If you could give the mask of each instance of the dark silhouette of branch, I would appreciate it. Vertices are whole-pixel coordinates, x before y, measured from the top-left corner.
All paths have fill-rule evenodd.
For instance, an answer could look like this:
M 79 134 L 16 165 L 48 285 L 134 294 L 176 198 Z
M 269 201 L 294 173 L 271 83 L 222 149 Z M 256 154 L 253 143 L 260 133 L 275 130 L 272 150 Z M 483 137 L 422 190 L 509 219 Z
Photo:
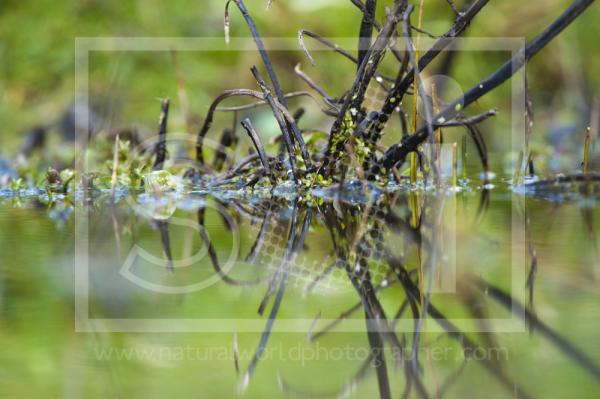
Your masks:
M 508 61 L 494 72 L 447 106 L 433 118 L 433 128 L 445 122 L 454 118 L 462 108 L 465 108 L 510 78 L 554 38 L 579 16 L 595 0 L 577 0 L 549 26 Z M 419 128 L 414 134 L 409 136 L 400 143 L 390 147 L 381 160 L 381 162 L 385 168 L 390 168 L 399 162 L 404 160 L 407 154 L 416 150 L 417 146 L 426 140 L 432 127 L 426 125 Z
M 168 98 L 161 100 L 161 113 L 159 121 L 159 137 L 156 149 L 156 157 L 154 165 L 152 170 L 160 170 L 162 169 L 167 156 L 166 140 L 167 130 L 167 126 L 169 107 L 170 102 Z
M 359 32 L 358 51 L 358 67 L 362 64 L 367 54 L 368 50 L 371 46 L 372 37 L 374 26 L 375 14 L 376 10 L 377 0 L 366 0 L 364 8 L 363 15 Z

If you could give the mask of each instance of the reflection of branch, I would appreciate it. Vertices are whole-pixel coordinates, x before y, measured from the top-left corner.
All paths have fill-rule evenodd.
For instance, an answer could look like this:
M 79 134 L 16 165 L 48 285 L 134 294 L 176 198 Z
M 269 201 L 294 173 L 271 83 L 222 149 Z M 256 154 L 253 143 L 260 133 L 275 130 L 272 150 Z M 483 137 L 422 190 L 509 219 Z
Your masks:
M 198 210 L 198 219 L 199 233 L 202 240 L 207 247 L 207 250 L 214 270 L 226 284 L 237 286 L 253 286 L 258 284 L 263 280 L 259 278 L 254 280 L 246 281 L 231 278 L 221 268 L 216 251 L 206 231 L 204 223 L 205 215 L 205 207 L 200 207 Z
M 260 252 L 263 246 L 265 239 L 264 237 L 267 233 L 271 224 L 272 211 L 270 207 L 265 214 L 263 218 L 260 230 L 254 243 L 244 261 L 251 264 L 255 263 L 256 257 Z
M 338 398 L 346 398 L 354 391 L 356 387 L 366 376 L 373 364 L 374 357 L 372 351 L 365 360 L 359 369 L 346 383 L 342 389 L 325 393 L 318 393 L 301 391 L 300 389 L 293 387 L 282 378 L 280 378 L 281 385 L 284 392 L 295 394 L 301 397 L 307 397 L 316 398 L 320 397 L 325 398 L 333 397 Z M 400 307 L 395 316 L 392 325 L 396 325 L 398 321 L 402 316 L 407 306 L 407 301 L 405 300 Z M 359 309 L 361 304 L 359 303 L 356 308 Z
M 375 15 L 377 0 L 366 0 L 363 12 L 363 17 L 361 23 L 359 34 L 358 51 L 358 66 L 360 66 L 364 60 L 367 55 L 368 50 L 371 45 L 371 41 L 373 32 Z
M 437 260 L 437 253 L 439 245 L 441 222 L 444 204 L 444 197 L 442 196 L 440 200 L 434 199 L 432 218 L 432 235 L 431 240 L 433 245 L 429 254 L 429 271 L 426 292 L 424 298 L 421 293 L 422 305 L 422 310 L 418 321 L 413 340 L 412 353 L 411 359 L 414 372 L 418 372 L 418 352 L 421 333 L 430 304 L 432 287 L 433 287 L 433 279 L 438 261 Z
M 249 365 L 243 377 L 241 384 L 241 389 L 244 390 L 247 386 L 260 360 L 268 342 L 271 331 L 282 301 L 289 275 L 289 269 L 291 266 L 291 259 L 293 255 L 302 249 L 310 224 L 312 217 L 311 209 L 307 209 L 305 214 L 301 232 L 298 237 L 296 232 L 297 226 L 298 208 L 295 204 L 292 219 L 288 237 L 288 244 L 280 267 L 281 273 L 278 290 L 264 330 L 261 337 L 258 348 Z
M 476 287 L 507 309 L 512 311 L 513 314 L 523 319 L 530 320 L 533 328 L 544 336 L 554 344 L 559 349 L 579 365 L 592 376 L 596 381 L 600 382 L 600 367 L 597 365 L 588 357 L 555 331 L 537 318 L 527 309 L 517 301 L 499 288 L 488 283 L 479 278 L 474 276 L 473 281 Z
M 365 378 L 373 363 L 373 354 L 370 353 L 355 374 L 346 382 L 342 389 L 329 392 L 318 393 L 314 392 L 310 392 L 303 390 L 288 383 L 281 375 L 279 379 L 281 385 L 282 391 L 287 394 L 291 394 L 301 398 L 348 398 L 355 390 L 357 385 Z
M 170 272 L 174 271 L 170 241 L 168 227 L 168 221 L 162 220 L 154 220 L 153 222 L 159 230 L 163 252 L 165 256 L 167 263 L 167 268 Z
M 304 97 L 311 98 L 323 113 L 329 116 L 337 116 L 337 112 L 332 110 L 334 104 L 330 104 L 325 98 L 323 99 L 328 108 L 324 107 L 318 100 L 318 97 L 307 91 L 300 91 L 296 92 L 292 92 L 284 94 L 285 99 L 291 98 Z M 255 102 L 243 105 L 227 107 L 219 107 L 214 110 L 217 112 L 235 112 L 239 111 L 252 109 L 267 105 L 268 105 L 268 102 L 264 100 L 260 100 Z
M 478 207 L 476 214 L 475 223 L 479 223 L 483 218 L 489 207 L 490 199 L 490 191 L 488 188 L 484 187 L 481 192 L 481 195 Z
M 324 279 L 335 269 L 337 265 L 337 261 L 334 261 L 324 268 L 306 287 L 303 294 L 306 296 Z M 325 258 L 324 257 L 320 263 L 322 265 L 326 265 L 331 254 L 329 254 Z
M 362 302 L 358 302 L 353 306 L 339 314 L 337 318 L 333 320 L 326 325 L 320 330 L 313 334 L 309 335 L 308 340 L 309 342 L 313 342 L 329 332 L 335 327 L 345 320 L 362 307 Z M 385 288 L 393 285 L 393 283 L 388 285 L 379 284 L 376 288 L 376 293 Z
M 465 349 L 471 349 L 472 353 L 476 353 L 476 350 L 481 348 L 478 344 L 461 331 L 451 322 L 431 303 L 430 303 L 426 310 L 428 315 L 436 321 L 447 333 L 452 338 L 460 344 Z M 499 368 L 497 364 L 485 361 L 480 363 L 485 369 L 501 383 L 504 388 L 513 393 L 519 397 L 528 398 L 532 398 L 529 394 Z M 410 278 L 407 272 L 396 258 L 390 257 L 388 260 L 393 269 L 397 272 L 398 277 L 404 284 L 407 288 L 407 294 L 413 297 L 415 301 L 419 300 L 421 296 L 420 290 Z
M 381 399 L 387 399 L 391 398 L 391 394 L 390 389 L 386 363 L 384 353 L 384 347 L 382 337 L 379 331 L 379 324 L 378 319 L 373 318 L 368 309 L 365 306 L 365 319 L 367 330 L 367 335 L 373 358 L 374 366 L 376 371 L 379 389 Z
M 537 317 L 534 310 L 534 294 L 535 278 L 537 271 L 537 253 L 534 247 L 533 242 L 529 217 L 527 217 L 526 220 L 528 251 L 531 259 L 530 268 L 527 279 L 526 286 L 528 290 L 529 294 L 528 302 L 527 307 L 531 317 L 527 317 L 526 320 L 527 327 L 529 328 L 531 333 L 533 334 L 533 326 L 532 319 Z

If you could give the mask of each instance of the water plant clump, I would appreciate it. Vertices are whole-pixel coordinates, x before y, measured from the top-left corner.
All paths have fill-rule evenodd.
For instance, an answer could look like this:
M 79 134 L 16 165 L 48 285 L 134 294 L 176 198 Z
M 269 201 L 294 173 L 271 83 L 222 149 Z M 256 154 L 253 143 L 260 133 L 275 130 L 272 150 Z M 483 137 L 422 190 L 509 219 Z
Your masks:
M 403 0 L 396 0 L 380 23 L 372 16 L 376 2 L 352 2 L 363 12 L 358 58 L 318 34 L 305 30 L 299 31 L 299 44 L 310 62 L 315 63 L 304 42 L 306 35 L 356 63 L 358 69 L 351 85 L 339 98 L 334 98 L 312 78 L 297 66 L 295 73 L 310 86 L 311 92 L 285 92 L 253 19 L 242 0 L 227 1 L 225 13 L 226 40 L 229 41 L 230 8 L 235 6 L 242 14 L 260 54 L 266 77 L 254 65 L 250 71 L 257 85 L 256 89 L 237 89 L 224 91 L 212 102 L 195 139 L 195 164 L 183 169 L 169 164 L 170 157 L 167 150 L 169 107 L 169 99 L 161 100 L 161 111 L 156 142 L 139 150 L 135 137 L 96 137 L 83 156 L 85 164 L 92 165 L 93 175 L 64 177 L 48 172 L 43 183 L 33 165 L 10 180 L 12 189 L 44 183 L 48 193 L 67 192 L 74 189 L 90 189 L 111 190 L 113 197 L 118 190 L 148 191 L 150 186 L 159 191 L 188 187 L 210 190 L 225 187 L 239 189 L 290 187 L 299 192 L 333 186 L 341 186 L 350 181 L 372 182 L 381 187 L 401 187 L 406 180 L 416 187 L 436 186 L 459 187 L 458 168 L 453 168 L 453 177 L 442 180 L 439 161 L 444 128 L 462 127 L 475 146 L 485 175 L 490 171 L 486 144 L 478 125 L 498 113 L 492 110 L 476 115 L 467 115 L 467 107 L 510 78 L 589 6 L 591 0 L 577 0 L 540 34 L 525 45 L 514 57 L 449 104 L 440 104 L 435 90 L 425 90 L 421 72 L 448 48 L 487 4 L 486 0 L 476 0 L 456 14 L 456 19 L 446 33 L 437 38 L 429 50 L 420 53 L 414 43 L 419 42 L 420 28 L 415 41 L 411 22 L 414 6 Z M 323 116 L 333 119 L 328 132 L 299 127 L 305 109 L 291 110 L 287 100 L 300 96 L 312 98 L 319 106 Z M 268 107 L 279 130 L 274 152 L 272 143 L 265 145 L 250 116 L 238 122 L 237 115 L 239 111 L 258 107 Z M 220 139 L 221 147 L 214 152 L 211 163 L 207 161 L 205 142 L 217 113 L 233 113 L 234 126 L 223 131 Z M 252 153 L 241 159 L 226 159 L 238 143 L 238 127 L 242 127 L 252 142 Z M 403 122 L 400 142 L 387 146 L 381 143 L 393 115 L 399 115 Z M 371 84 L 378 85 L 385 93 L 385 99 L 378 109 L 369 111 L 364 103 L 367 90 Z M 396 63 L 396 77 L 389 77 L 383 72 L 382 61 L 389 53 Z M 255 103 L 234 107 L 222 107 L 221 102 L 234 97 L 253 98 Z M 461 145 L 462 183 L 466 182 L 466 140 Z M 186 184 L 178 184 L 166 174 L 178 175 Z M 422 104 L 423 116 L 419 118 L 416 111 L 417 103 Z M 412 110 L 406 109 L 405 98 L 412 98 Z M 522 182 L 518 166 L 515 170 L 516 182 Z M 408 125 L 406 116 L 412 114 L 412 129 Z M 405 45 L 402 51 L 397 46 L 400 38 Z M 425 144 L 433 144 L 434 150 L 426 151 Z M 588 173 L 587 157 L 583 169 Z M 419 26 L 423 11 L 419 10 Z

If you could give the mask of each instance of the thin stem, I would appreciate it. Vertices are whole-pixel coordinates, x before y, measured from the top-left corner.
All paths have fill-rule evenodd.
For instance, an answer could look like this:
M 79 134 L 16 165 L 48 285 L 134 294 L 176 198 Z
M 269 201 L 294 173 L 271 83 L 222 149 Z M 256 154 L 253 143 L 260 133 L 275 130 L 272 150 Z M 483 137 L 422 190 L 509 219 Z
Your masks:
M 275 176 L 272 174 L 268 159 L 265 152 L 264 148 L 256 131 L 252 125 L 249 118 L 246 118 L 240 123 L 247 132 L 255 147 L 258 153 L 265 172 L 268 176 L 271 182 L 275 184 Z
M 157 145 L 155 162 L 152 170 L 161 170 L 166 159 L 167 154 L 166 143 L 167 125 L 170 100 L 167 98 L 162 100 L 161 105 L 161 114 L 159 120 L 159 140 Z
M 456 99 L 433 118 L 436 124 L 441 124 L 448 120 L 453 119 L 461 109 L 465 108 L 510 78 L 518 71 L 534 56 L 579 16 L 595 0 L 577 0 L 550 25 L 512 58 L 494 72 L 473 87 L 463 95 Z M 416 150 L 419 144 L 426 140 L 432 127 L 425 125 L 418 129 L 416 133 L 403 140 L 401 144 L 390 147 L 382 159 L 383 166 L 388 168 L 403 160 L 408 153 Z
M 366 0 L 363 15 L 359 32 L 358 51 L 358 66 L 360 67 L 366 56 L 369 48 L 371 47 L 371 43 L 374 26 L 375 12 L 376 10 L 377 0 Z

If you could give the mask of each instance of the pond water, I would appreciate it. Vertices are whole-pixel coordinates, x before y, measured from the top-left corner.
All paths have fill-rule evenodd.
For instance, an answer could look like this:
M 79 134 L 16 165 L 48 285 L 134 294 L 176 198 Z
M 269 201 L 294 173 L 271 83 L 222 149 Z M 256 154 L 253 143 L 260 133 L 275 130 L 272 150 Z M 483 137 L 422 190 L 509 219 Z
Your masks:
M 285 193 L 187 192 L 163 193 L 160 197 L 123 193 L 113 205 L 107 193 L 78 193 L 74 199 L 58 198 L 51 205 L 41 196 L 4 195 L 0 200 L 0 339 L 0 397 L 248 397 L 440 397 L 449 398 L 600 397 L 600 262 L 596 232 L 599 214 L 593 199 L 581 197 L 560 202 L 513 193 L 506 182 L 498 178 L 490 190 L 477 188 L 442 194 L 400 191 L 362 197 L 353 192 L 327 191 L 304 198 Z

